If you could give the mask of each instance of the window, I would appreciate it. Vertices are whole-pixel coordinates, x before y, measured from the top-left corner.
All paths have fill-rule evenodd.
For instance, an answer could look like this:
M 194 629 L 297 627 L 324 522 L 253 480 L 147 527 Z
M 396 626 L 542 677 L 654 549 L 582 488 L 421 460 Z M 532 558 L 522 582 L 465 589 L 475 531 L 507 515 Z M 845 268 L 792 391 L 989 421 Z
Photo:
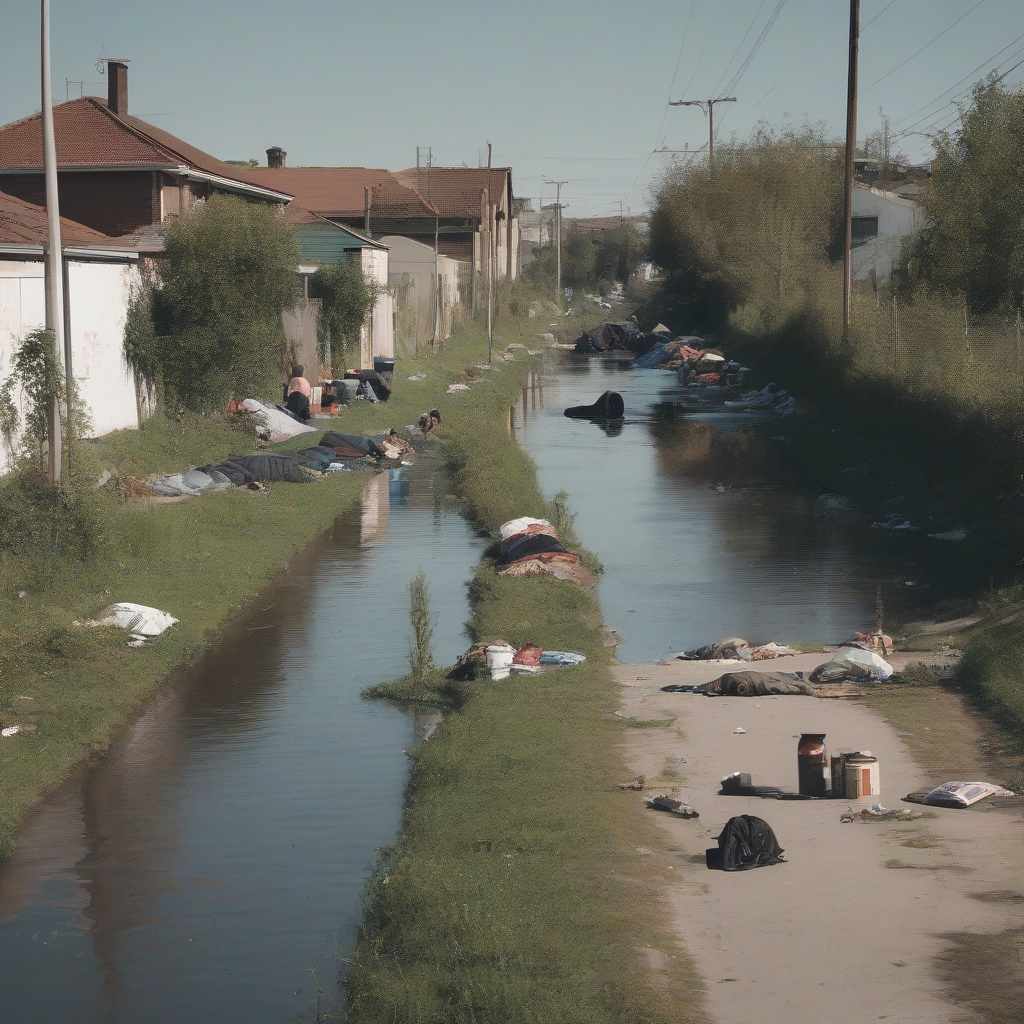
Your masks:
M 851 219 L 852 233 L 851 245 L 855 246 L 863 244 L 878 236 L 878 216 L 853 216 Z

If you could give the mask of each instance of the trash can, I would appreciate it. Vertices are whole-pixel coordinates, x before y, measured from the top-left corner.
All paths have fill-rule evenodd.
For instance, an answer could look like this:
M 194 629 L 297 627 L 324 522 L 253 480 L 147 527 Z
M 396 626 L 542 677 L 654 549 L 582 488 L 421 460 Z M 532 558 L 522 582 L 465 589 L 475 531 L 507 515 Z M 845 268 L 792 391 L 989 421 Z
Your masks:
M 378 374 L 392 376 L 394 372 L 396 362 L 396 358 L 391 358 L 375 356 L 373 360 L 373 368 Z

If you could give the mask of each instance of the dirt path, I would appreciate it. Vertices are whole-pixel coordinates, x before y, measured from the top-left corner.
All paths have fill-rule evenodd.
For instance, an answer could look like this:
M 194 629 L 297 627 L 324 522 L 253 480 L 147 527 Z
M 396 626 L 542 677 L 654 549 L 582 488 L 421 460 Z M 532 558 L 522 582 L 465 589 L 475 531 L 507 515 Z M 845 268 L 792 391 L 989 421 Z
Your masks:
M 797 789 L 796 738 L 803 731 L 825 731 L 829 748 L 869 749 L 880 758 L 882 796 L 852 803 L 902 806 L 905 793 L 948 779 L 931 779 L 915 764 L 902 740 L 883 717 L 860 702 L 797 696 L 743 698 L 661 693 L 667 683 L 709 681 L 731 666 L 679 662 L 669 665 L 621 665 L 616 672 L 625 689 L 621 714 L 637 725 L 675 717 L 673 725 L 630 728 L 626 760 L 635 771 L 659 782 L 677 771 L 677 794 L 701 812 L 697 821 L 659 815 L 669 859 L 680 878 L 669 894 L 675 930 L 694 957 L 706 983 L 710 1014 L 719 1023 L 789 1024 L 810 1014 L 834 1024 L 887 1020 L 904 1024 L 949 1024 L 979 1019 L 946 999 L 933 962 L 955 932 L 993 933 L 1022 926 L 1022 905 L 991 895 L 1024 892 L 1024 816 L 1019 808 L 1000 810 L 993 799 L 971 810 L 935 809 L 929 817 L 910 823 L 841 824 L 839 818 L 850 801 L 792 802 L 716 796 L 720 777 L 734 771 L 752 772 L 754 783 Z M 786 864 L 742 873 L 707 871 L 702 859 L 730 815 L 755 814 L 769 822 L 786 852 Z M 772 665 L 783 670 L 810 669 L 824 658 L 806 654 Z M 639 794 L 629 794 L 639 813 L 648 813 Z

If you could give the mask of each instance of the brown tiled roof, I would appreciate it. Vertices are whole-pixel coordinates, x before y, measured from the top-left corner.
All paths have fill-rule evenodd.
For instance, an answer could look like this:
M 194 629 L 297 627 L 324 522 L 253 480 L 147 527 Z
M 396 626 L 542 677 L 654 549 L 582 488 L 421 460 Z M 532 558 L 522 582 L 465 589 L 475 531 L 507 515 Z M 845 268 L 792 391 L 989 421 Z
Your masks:
M 49 238 L 46 210 L 0 191 L 0 245 L 24 245 L 35 246 L 45 244 Z M 69 219 L 60 217 L 62 247 L 117 249 L 130 249 L 135 247 L 122 238 L 113 238 Z
M 427 202 L 436 207 L 441 217 L 480 218 L 481 198 L 484 189 L 489 189 L 489 201 L 493 204 L 506 188 L 511 192 L 511 168 L 435 167 L 410 168 L 395 173 L 396 179 L 408 187 L 417 189 Z
M 372 187 L 371 214 L 372 218 L 435 218 L 436 212 L 414 189 L 401 183 L 387 170 L 358 167 L 295 167 L 291 168 L 234 168 L 235 177 L 293 195 L 302 207 L 324 217 L 355 219 L 364 216 L 364 187 Z
M 54 130 L 58 167 L 105 167 L 131 165 L 163 167 L 185 164 L 200 171 L 244 182 L 237 169 L 158 128 L 130 115 L 118 116 L 112 113 L 103 99 L 96 97 L 83 97 L 53 107 Z M 0 169 L 40 170 L 42 166 L 41 115 L 39 113 L 0 128 Z

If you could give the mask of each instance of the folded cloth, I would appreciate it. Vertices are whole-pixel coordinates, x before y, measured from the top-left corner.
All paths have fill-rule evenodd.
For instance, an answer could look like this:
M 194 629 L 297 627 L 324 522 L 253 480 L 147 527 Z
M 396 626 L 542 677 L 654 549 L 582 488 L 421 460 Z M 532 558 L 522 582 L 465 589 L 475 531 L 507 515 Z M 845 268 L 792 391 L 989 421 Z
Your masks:
M 543 653 L 542 648 L 535 644 L 530 643 L 525 645 L 516 652 L 513 659 L 513 664 L 523 666 L 535 666 L 540 664 L 540 659 Z
M 539 664 L 544 665 L 553 665 L 568 666 L 580 664 L 586 660 L 585 655 L 575 652 L 545 651 L 540 655 Z
M 500 529 L 500 540 L 504 542 L 510 539 L 514 536 L 525 532 L 530 527 L 534 525 L 539 525 L 551 528 L 552 524 L 546 520 L 527 517 L 522 517 L 506 522 Z

